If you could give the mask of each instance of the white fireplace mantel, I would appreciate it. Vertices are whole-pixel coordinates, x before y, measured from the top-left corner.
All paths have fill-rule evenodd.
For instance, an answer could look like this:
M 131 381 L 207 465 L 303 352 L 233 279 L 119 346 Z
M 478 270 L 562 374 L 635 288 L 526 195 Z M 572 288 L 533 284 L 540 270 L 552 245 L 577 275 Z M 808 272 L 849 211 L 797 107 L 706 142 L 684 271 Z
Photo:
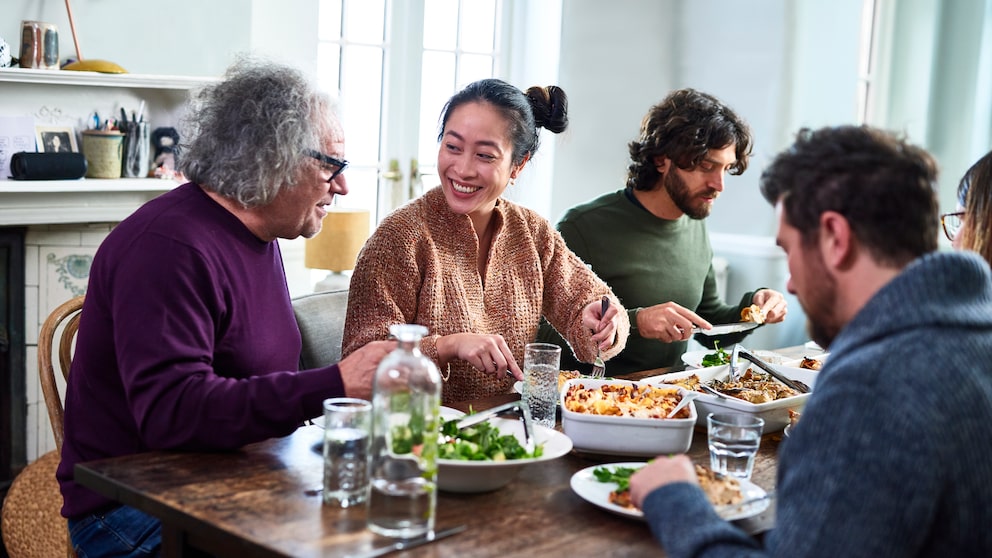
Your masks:
M 0 226 L 79 223 L 119 222 L 132 213 L 145 202 L 178 186 L 175 181 L 164 179 L 84 179 L 75 180 L 45 181 L 0 181 Z

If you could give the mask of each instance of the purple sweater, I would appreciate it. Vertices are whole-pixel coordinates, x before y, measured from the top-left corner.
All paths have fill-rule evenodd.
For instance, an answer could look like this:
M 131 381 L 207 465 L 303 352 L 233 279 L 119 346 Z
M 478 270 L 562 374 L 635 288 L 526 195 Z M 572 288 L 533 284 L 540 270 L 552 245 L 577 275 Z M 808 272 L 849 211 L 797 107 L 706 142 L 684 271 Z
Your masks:
M 291 305 L 278 243 L 260 241 L 235 217 L 190 182 L 151 201 L 117 226 L 100 246 L 93 263 L 65 400 L 65 439 L 57 475 L 64 499 L 63 516 L 77 517 L 111 506 L 113 502 L 73 482 L 75 463 L 154 450 L 232 450 L 246 444 L 291 433 L 303 420 L 320 415 L 322 400 L 345 393 L 338 366 L 297 372 L 302 342 Z

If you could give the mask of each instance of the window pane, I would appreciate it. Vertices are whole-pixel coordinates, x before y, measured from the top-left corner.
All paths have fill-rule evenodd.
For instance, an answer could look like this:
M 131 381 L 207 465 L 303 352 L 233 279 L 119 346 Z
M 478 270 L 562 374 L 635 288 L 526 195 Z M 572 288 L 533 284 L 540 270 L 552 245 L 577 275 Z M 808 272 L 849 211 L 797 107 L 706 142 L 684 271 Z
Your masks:
M 339 73 L 340 69 L 340 48 L 338 44 L 334 43 L 319 43 L 317 50 L 317 65 L 318 87 L 322 90 L 328 92 L 337 97 L 340 87 Z
M 337 202 L 339 206 L 350 208 L 369 209 L 375 214 L 377 194 L 378 170 L 373 167 L 357 167 L 349 166 L 345 173 L 349 190 L 348 194 L 344 196 L 338 196 Z
M 359 42 L 369 44 L 382 44 L 384 37 L 384 6 L 385 0 L 347 0 L 345 7 L 345 29 L 347 30 L 346 39 L 351 42 Z
M 425 4 L 424 21 L 424 48 L 429 49 L 454 50 L 456 46 L 458 11 L 458 0 L 427 0 Z
M 335 40 L 340 39 L 341 21 L 341 0 L 320 0 L 318 20 L 318 40 L 322 41 Z
M 423 64 L 421 88 L 420 141 L 418 151 L 418 158 L 422 171 L 426 171 L 436 165 L 437 153 L 437 138 L 440 115 L 444 105 L 454 92 L 455 58 L 454 53 L 430 52 L 425 52 L 423 58 Z M 425 182 L 424 187 L 428 189 L 431 185 Z
M 459 39 L 459 46 L 461 50 L 474 52 L 491 53 L 494 49 L 494 40 L 496 9 L 496 0 L 462 0 L 461 5 Z
M 458 77 L 456 82 L 459 89 L 475 81 L 493 76 L 493 61 L 492 56 L 463 54 L 459 59 L 458 68 Z
M 344 85 L 341 97 L 341 105 L 346 141 L 346 157 L 357 165 L 376 165 L 379 158 L 379 136 L 382 94 L 382 50 L 376 47 L 350 46 L 344 48 L 344 58 L 347 62 L 343 66 L 342 81 Z

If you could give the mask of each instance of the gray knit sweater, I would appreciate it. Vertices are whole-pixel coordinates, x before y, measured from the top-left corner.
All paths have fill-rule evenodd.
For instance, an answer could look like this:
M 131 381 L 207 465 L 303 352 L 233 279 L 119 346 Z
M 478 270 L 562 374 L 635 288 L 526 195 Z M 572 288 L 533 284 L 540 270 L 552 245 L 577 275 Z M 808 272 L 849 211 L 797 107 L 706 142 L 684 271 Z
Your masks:
M 716 517 L 697 487 L 682 483 L 665 486 L 651 493 L 643 505 L 653 532 L 671 556 L 905 557 L 918 556 L 992 556 L 992 331 L 992 280 L 987 263 L 971 253 L 936 253 L 920 258 L 880 290 L 842 331 L 830 347 L 831 357 L 822 371 L 798 425 L 779 449 L 777 527 L 764 538 L 765 549 L 738 529 Z

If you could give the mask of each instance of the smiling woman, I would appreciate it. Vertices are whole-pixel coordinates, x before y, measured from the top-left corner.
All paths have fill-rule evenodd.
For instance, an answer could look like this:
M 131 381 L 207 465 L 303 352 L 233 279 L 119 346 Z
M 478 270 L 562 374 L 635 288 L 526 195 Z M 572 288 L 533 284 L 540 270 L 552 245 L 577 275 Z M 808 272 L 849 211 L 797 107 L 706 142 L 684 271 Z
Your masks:
M 624 348 L 629 329 L 627 314 L 609 288 L 574 255 L 542 216 L 502 198 L 502 194 L 526 166 L 538 148 L 540 127 L 559 133 L 567 127 L 567 99 L 558 87 L 531 87 L 526 93 L 503 81 L 490 79 L 474 82 L 451 98 L 443 110 L 437 158 L 441 184 L 387 217 L 365 245 L 353 274 L 344 339 L 344 354 L 388 334 L 384 326 L 393 323 L 419 323 L 431 331 L 421 342 L 421 350 L 438 364 L 446 381 L 442 392 L 445 403 L 511 392 L 514 380 L 523 380 L 520 363 L 525 345 L 534 339 L 542 314 L 564 334 L 578 358 L 590 363 L 600 349 L 608 359 Z M 604 312 L 600 299 L 608 295 L 612 305 Z

